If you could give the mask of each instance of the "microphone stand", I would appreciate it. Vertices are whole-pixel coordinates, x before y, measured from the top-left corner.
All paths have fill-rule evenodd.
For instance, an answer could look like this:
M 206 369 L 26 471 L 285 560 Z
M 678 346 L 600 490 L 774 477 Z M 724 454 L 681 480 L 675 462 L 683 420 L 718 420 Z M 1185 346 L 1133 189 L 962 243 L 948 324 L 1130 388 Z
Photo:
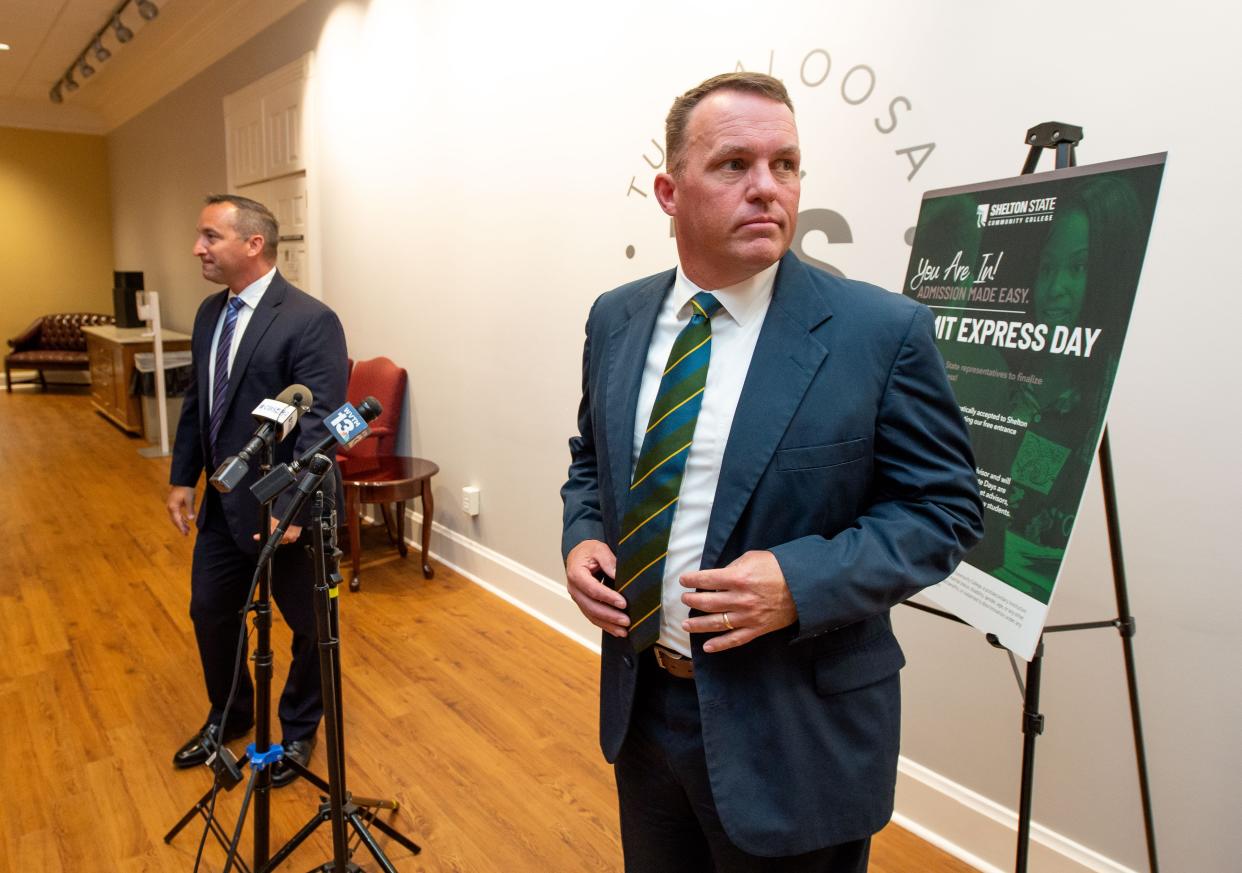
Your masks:
M 255 743 L 246 750 L 251 760 L 252 777 L 256 782 L 253 825 L 253 868 L 259 871 L 266 866 L 270 853 L 270 794 L 272 785 L 270 765 L 279 759 L 283 751 L 271 749 L 271 687 L 274 661 L 270 638 L 271 620 L 271 593 L 273 562 L 270 557 L 262 567 L 254 606 L 256 637 L 254 656 L 255 712 Z M 274 440 L 267 440 L 264 445 L 260 467 L 261 476 L 267 474 L 275 464 Z M 272 514 L 270 501 L 260 504 L 260 538 L 266 536 L 271 529 Z M 244 805 L 239 817 L 244 818 Z
M 336 544 L 337 520 L 331 497 L 320 489 L 314 496 L 315 518 L 312 526 L 315 575 L 314 600 L 320 659 L 328 778 L 326 782 L 293 759 L 288 759 L 285 764 L 328 795 L 313 816 L 271 859 L 268 867 L 255 869 L 272 870 L 279 866 L 324 822 L 330 822 L 333 836 L 333 860 L 311 869 L 327 873 L 357 873 L 363 869 L 350 861 L 349 833 L 346 826 L 351 827 L 384 873 L 397 873 L 363 820 L 363 810 L 369 810 L 369 822 L 415 855 L 421 852 L 418 845 L 383 821 L 374 818 L 374 809 L 398 810 L 397 801 L 353 796 L 347 791 L 340 653 L 338 596 L 341 577 L 339 570 L 340 552 Z
M 251 872 L 237 857 L 237 846 L 251 793 L 254 800 L 253 835 L 253 870 L 267 869 L 270 855 L 270 821 L 271 765 L 283 757 L 283 747 L 271 745 L 271 685 L 274 659 L 270 641 L 272 564 L 270 556 L 258 570 L 259 578 L 253 605 L 255 630 L 254 671 L 255 703 L 255 741 L 247 747 L 247 754 L 233 765 L 211 765 L 216 774 L 212 785 L 163 838 L 168 845 L 197 814 L 204 817 L 212 834 L 227 850 L 226 873 L 236 860 L 241 873 Z M 232 841 L 225 843 L 223 830 L 214 818 L 212 800 L 220 785 L 229 790 L 240 781 L 239 772 L 248 762 L 252 770 Z M 265 440 L 261 455 L 260 474 L 271 472 L 275 462 L 274 440 Z M 260 533 L 271 530 L 272 513 L 270 500 L 260 502 Z M 218 760 L 231 756 L 221 740 L 211 757 Z M 227 769 L 239 778 L 222 780 L 222 770 Z M 245 669 L 239 662 L 236 669 Z

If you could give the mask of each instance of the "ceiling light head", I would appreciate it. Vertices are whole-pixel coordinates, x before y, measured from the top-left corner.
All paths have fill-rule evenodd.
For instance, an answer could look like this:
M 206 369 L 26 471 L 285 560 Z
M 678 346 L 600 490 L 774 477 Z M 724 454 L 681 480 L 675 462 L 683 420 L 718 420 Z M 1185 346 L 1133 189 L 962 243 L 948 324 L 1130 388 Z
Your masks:
M 80 74 L 84 79 L 92 76 L 95 72 L 95 68 L 89 64 L 84 56 L 79 59 L 77 67 Z
M 134 35 L 133 31 L 129 28 L 120 20 L 119 16 L 113 16 L 112 25 L 115 33 L 115 37 L 119 43 L 124 44 L 130 41 Z
M 152 20 L 158 16 L 159 12 L 158 8 L 152 0 L 139 0 L 138 4 L 138 10 L 139 14 L 144 20 L 148 21 Z
M 67 91 L 72 92 L 78 90 L 79 86 L 77 82 L 73 78 L 71 70 L 64 75 L 64 86 Z
M 51 89 L 49 93 L 49 98 L 53 103 L 58 104 L 63 103 L 62 83 L 58 81 Z
M 106 62 L 112 55 L 111 51 L 103 45 L 100 37 L 97 37 L 92 46 L 92 51 L 97 61 L 101 63 Z

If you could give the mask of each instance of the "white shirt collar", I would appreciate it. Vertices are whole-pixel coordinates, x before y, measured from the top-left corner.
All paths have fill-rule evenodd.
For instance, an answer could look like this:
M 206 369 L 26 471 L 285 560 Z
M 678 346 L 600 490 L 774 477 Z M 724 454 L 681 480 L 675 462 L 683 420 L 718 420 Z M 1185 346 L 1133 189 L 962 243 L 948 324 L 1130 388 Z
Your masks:
M 735 285 L 711 291 L 725 310 L 738 325 L 745 325 L 755 312 L 764 310 L 764 304 L 771 296 L 780 262 L 779 259 L 767 268 Z M 672 292 L 677 313 L 681 313 L 694 295 L 705 291 L 688 279 L 679 264 Z
M 265 292 L 270 285 L 276 272 L 275 266 L 265 274 L 253 282 L 236 295 L 246 306 L 252 310 L 256 308 Z

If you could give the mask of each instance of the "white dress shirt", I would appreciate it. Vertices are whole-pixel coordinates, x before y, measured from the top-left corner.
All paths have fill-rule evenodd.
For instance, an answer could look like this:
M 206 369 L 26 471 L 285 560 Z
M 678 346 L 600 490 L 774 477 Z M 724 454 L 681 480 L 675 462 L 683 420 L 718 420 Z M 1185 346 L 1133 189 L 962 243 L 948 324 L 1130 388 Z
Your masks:
M 253 313 L 276 273 L 274 266 L 270 271 L 249 285 L 236 295 L 244 304 L 238 311 L 229 353 L 229 372 L 231 373 L 233 362 L 243 334 Z M 215 363 L 218 342 L 228 310 L 228 304 L 234 295 L 230 295 L 221 311 L 211 342 L 209 362 L 209 383 L 208 387 L 209 415 L 214 405 Z
M 687 590 L 679 584 L 681 574 L 699 569 L 724 454 L 734 415 L 769 304 L 779 261 L 742 283 L 712 292 L 724 308 L 712 320 L 711 355 L 704 394 L 671 527 L 668 551 L 664 568 L 660 644 L 689 656 L 691 636 L 681 627 L 690 610 L 680 599 Z M 702 290 L 688 280 L 679 266 L 671 292 L 667 296 L 658 315 L 646 358 L 635 416 L 631 466 L 632 477 L 668 358 L 678 334 L 688 324 L 691 314 L 690 299 Z

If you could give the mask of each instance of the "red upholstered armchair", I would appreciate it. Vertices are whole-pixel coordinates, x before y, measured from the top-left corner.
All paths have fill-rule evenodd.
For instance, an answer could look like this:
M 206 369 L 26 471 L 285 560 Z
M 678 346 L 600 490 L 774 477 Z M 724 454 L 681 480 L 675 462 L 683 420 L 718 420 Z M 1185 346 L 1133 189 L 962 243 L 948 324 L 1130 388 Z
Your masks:
M 407 382 L 407 372 L 388 358 L 382 356 L 368 360 L 355 362 L 350 373 L 347 394 L 348 401 L 356 408 L 366 396 L 374 396 L 381 404 L 383 413 L 370 424 L 371 435 L 364 440 L 345 452 L 338 454 L 338 462 L 346 457 L 354 458 L 388 456 L 397 454 L 397 441 Z
M 429 479 L 439 468 L 425 460 L 399 456 L 397 441 L 407 382 L 407 372 L 385 357 L 353 362 L 347 392 L 348 401 L 356 407 L 368 396 L 375 396 L 384 410 L 370 425 L 371 435 L 345 452 L 338 453 L 347 504 L 343 518 L 348 529 L 353 572 L 349 589 L 357 591 L 360 585 L 361 514 L 363 502 L 374 502 L 380 509 L 389 538 L 404 559 L 407 552 L 404 537 L 404 523 L 406 500 L 421 497 L 424 515 L 422 538 L 423 570 L 425 578 L 431 578 L 432 572 L 427 556 L 433 507 Z

